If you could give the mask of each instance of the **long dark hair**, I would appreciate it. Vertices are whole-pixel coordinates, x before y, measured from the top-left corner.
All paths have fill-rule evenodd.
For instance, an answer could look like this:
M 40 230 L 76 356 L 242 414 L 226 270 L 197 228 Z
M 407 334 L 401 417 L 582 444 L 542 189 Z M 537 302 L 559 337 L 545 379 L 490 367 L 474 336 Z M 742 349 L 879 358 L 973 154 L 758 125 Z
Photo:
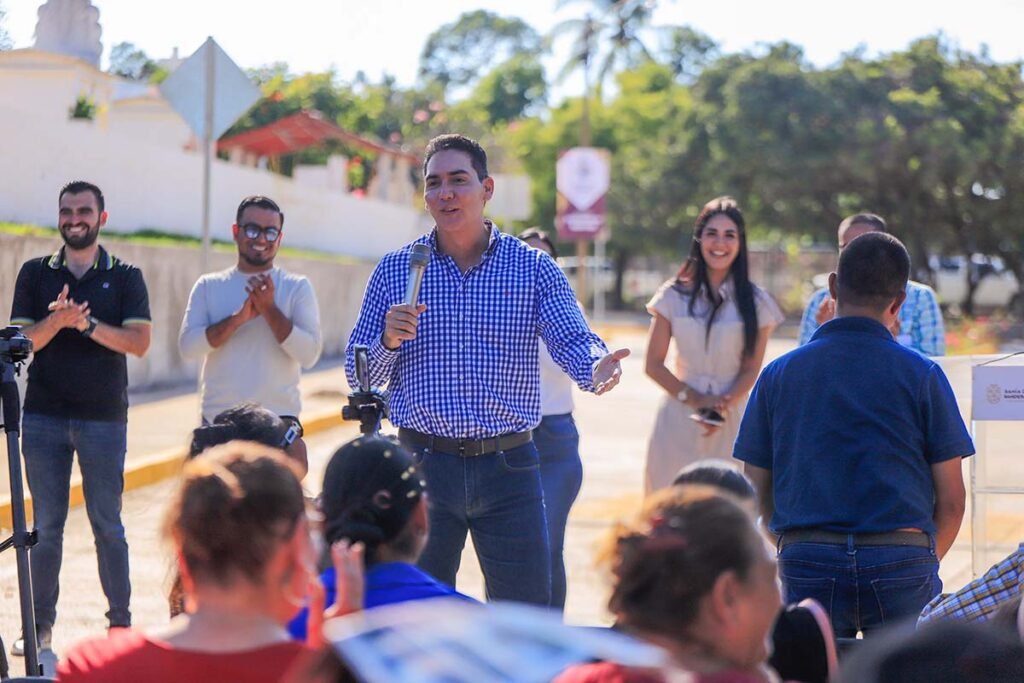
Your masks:
M 708 276 L 708 268 L 701 251 L 700 238 L 707 223 L 716 215 L 723 214 L 730 218 L 737 226 L 740 247 L 737 255 L 730 268 L 734 286 L 737 307 L 744 324 L 744 342 L 743 355 L 748 356 L 753 353 L 756 342 L 758 326 L 753 286 L 749 279 L 747 243 L 744 217 L 735 200 L 727 195 L 713 199 L 705 204 L 696 220 L 689 256 L 676 275 L 676 287 L 689 296 L 688 313 L 693 317 L 696 300 L 704 296 L 711 308 L 707 321 L 705 343 L 709 341 L 712 324 L 723 302 L 717 291 L 712 291 Z

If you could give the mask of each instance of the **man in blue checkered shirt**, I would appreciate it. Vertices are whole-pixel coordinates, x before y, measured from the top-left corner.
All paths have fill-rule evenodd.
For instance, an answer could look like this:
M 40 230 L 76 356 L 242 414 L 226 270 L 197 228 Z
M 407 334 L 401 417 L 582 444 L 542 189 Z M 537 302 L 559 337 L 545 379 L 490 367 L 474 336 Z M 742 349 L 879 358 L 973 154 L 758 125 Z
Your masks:
M 585 322 L 568 281 L 550 256 L 501 231 L 482 214 L 494 190 L 483 148 L 462 135 L 442 135 L 427 144 L 424 167 L 424 200 L 435 222 L 434 229 L 411 244 L 384 256 L 370 277 L 358 319 L 348 342 L 346 371 L 350 385 L 356 386 L 353 346 L 367 345 L 371 384 L 390 387 L 390 418 L 404 444 L 412 450 L 428 485 L 430 536 L 419 565 L 438 579 L 454 586 L 467 532 L 471 533 L 490 600 L 510 600 L 546 605 L 550 595 L 550 560 L 537 452 L 530 431 L 541 422 L 538 339 L 543 338 L 553 358 L 583 390 L 601 394 L 618 384 L 625 349 L 611 353 Z M 402 304 L 409 272 L 411 245 L 428 244 L 432 251 L 417 305 Z
M 898 342 L 927 356 L 940 356 L 945 354 L 945 335 L 942 314 L 933 290 L 926 285 L 910 280 L 906 286 L 906 298 L 894 327 L 891 331 Z M 807 344 L 820 325 L 834 318 L 835 304 L 825 287 L 813 294 L 807 305 L 801 321 L 799 345 Z M 848 217 L 841 222 L 838 229 L 838 244 L 840 253 L 848 243 L 861 234 L 873 231 L 886 231 L 886 223 L 879 215 L 868 213 L 860 213 Z

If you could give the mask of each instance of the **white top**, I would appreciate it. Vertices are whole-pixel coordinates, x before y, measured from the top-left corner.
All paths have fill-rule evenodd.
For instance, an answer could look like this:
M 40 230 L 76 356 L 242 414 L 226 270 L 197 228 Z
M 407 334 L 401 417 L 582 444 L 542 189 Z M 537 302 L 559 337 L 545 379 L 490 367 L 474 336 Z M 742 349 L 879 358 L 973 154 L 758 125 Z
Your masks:
M 573 412 L 574 406 L 572 391 L 574 383 L 571 379 L 553 359 L 543 340 L 539 340 L 539 358 L 540 374 L 541 408 L 542 415 L 559 415 Z
M 689 296 L 683 293 L 670 281 L 662 285 L 647 305 L 649 312 L 660 314 L 669 321 L 676 346 L 675 375 L 698 392 L 721 394 L 731 387 L 740 370 L 744 342 L 743 321 L 735 301 L 734 285 L 730 276 L 717 291 L 723 302 L 716 314 L 708 336 L 707 321 L 711 306 L 702 298 L 696 301 L 693 316 L 689 312 Z M 757 328 L 776 327 L 784 318 L 784 314 L 769 294 L 753 284 Z
M 695 390 L 720 395 L 731 389 L 739 373 L 743 358 L 744 329 L 741 315 L 736 304 L 733 283 L 730 277 L 718 290 L 723 302 L 716 314 L 709 337 L 707 333 L 707 321 L 710 307 L 705 299 L 698 299 L 692 317 L 689 312 L 689 295 L 682 292 L 671 281 L 662 286 L 647 305 L 650 312 L 659 314 L 669 321 L 676 350 L 674 374 Z M 668 486 L 682 467 L 706 458 L 731 459 L 734 441 L 746 406 L 747 396 L 738 396 L 722 427 L 709 436 L 703 436 L 703 428 L 688 417 L 695 411 L 692 407 L 664 393 L 649 443 L 645 473 L 645 485 L 647 493 Z M 784 318 L 782 312 L 768 293 L 755 286 L 754 295 L 758 329 L 773 328 Z
M 203 275 L 192 289 L 179 336 L 179 350 L 185 359 L 203 359 L 201 374 L 202 416 L 208 420 L 224 410 L 244 401 L 254 402 L 279 415 L 299 416 L 301 408 L 299 387 L 300 367 L 309 368 L 318 360 L 322 347 L 319 311 L 313 287 L 305 276 L 291 274 L 276 266 L 270 272 L 275 290 L 275 304 L 294 326 L 287 338 L 279 344 L 267 322 L 260 315 L 244 324 L 221 347 L 214 349 L 207 340 L 205 329 L 237 312 L 246 299 L 245 285 L 253 273 L 243 273 L 233 267 L 224 271 Z

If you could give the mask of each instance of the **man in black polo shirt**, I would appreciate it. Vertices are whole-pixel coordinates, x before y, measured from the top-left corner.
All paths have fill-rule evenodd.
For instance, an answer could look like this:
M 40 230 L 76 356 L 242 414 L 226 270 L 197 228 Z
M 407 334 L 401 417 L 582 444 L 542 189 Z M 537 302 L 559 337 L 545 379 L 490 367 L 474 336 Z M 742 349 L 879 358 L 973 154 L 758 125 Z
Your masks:
M 147 290 L 140 270 L 113 257 L 97 243 L 98 233 L 107 220 L 102 191 L 90 183 L 74 181 L 60 190 L 58 225 L 65 246 L 52 255 L 30 260 L 22 266 L 15 289 L 10 323 L 23 326 L 22 332 L 33 340 L 35 354 L 29 367 L 22 435 L 27 478 L 32 496 L 38 543 L 30 554 L 39 648 L 47 649 L 56 615 L 64 527 L 67 515 L 73 454 L 77 451 L 87 511 L 96 542 L 101 583 L 110 607 L 106 615 L 111 628 L 131 626 L 128 548 L 120 515 L 126 445 L 127 397 L 126 353 L 142 357 L 150 345 L 150 314 Z

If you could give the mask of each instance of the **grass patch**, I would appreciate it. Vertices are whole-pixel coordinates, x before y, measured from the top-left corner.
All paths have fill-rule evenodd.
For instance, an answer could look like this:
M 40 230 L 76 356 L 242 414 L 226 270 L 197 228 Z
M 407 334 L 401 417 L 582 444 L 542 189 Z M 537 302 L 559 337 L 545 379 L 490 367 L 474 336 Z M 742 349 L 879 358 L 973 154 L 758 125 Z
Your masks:
M 187 235 L 176 234 L 149 228 L 133 232 L 119 232 L 104 228 L 101 235 L 103 241 L 119 242 L 149 246 L 190 248 L 199 250 L 201 246 L 200 238 Z M 357 264 L 363 261 L 352 256 L 336 254 L 310 249 L 282 246 L 279 251 L 280 256 L 303 258 L 346 264 Z M 59 233 L 56 228 L 27 224 L 0 222 L 0 233 L 27 236 L 59 239 Z M 213 251 L 232 253 L 236 251 L 235 242 L 213 238 L 211 245 Z

